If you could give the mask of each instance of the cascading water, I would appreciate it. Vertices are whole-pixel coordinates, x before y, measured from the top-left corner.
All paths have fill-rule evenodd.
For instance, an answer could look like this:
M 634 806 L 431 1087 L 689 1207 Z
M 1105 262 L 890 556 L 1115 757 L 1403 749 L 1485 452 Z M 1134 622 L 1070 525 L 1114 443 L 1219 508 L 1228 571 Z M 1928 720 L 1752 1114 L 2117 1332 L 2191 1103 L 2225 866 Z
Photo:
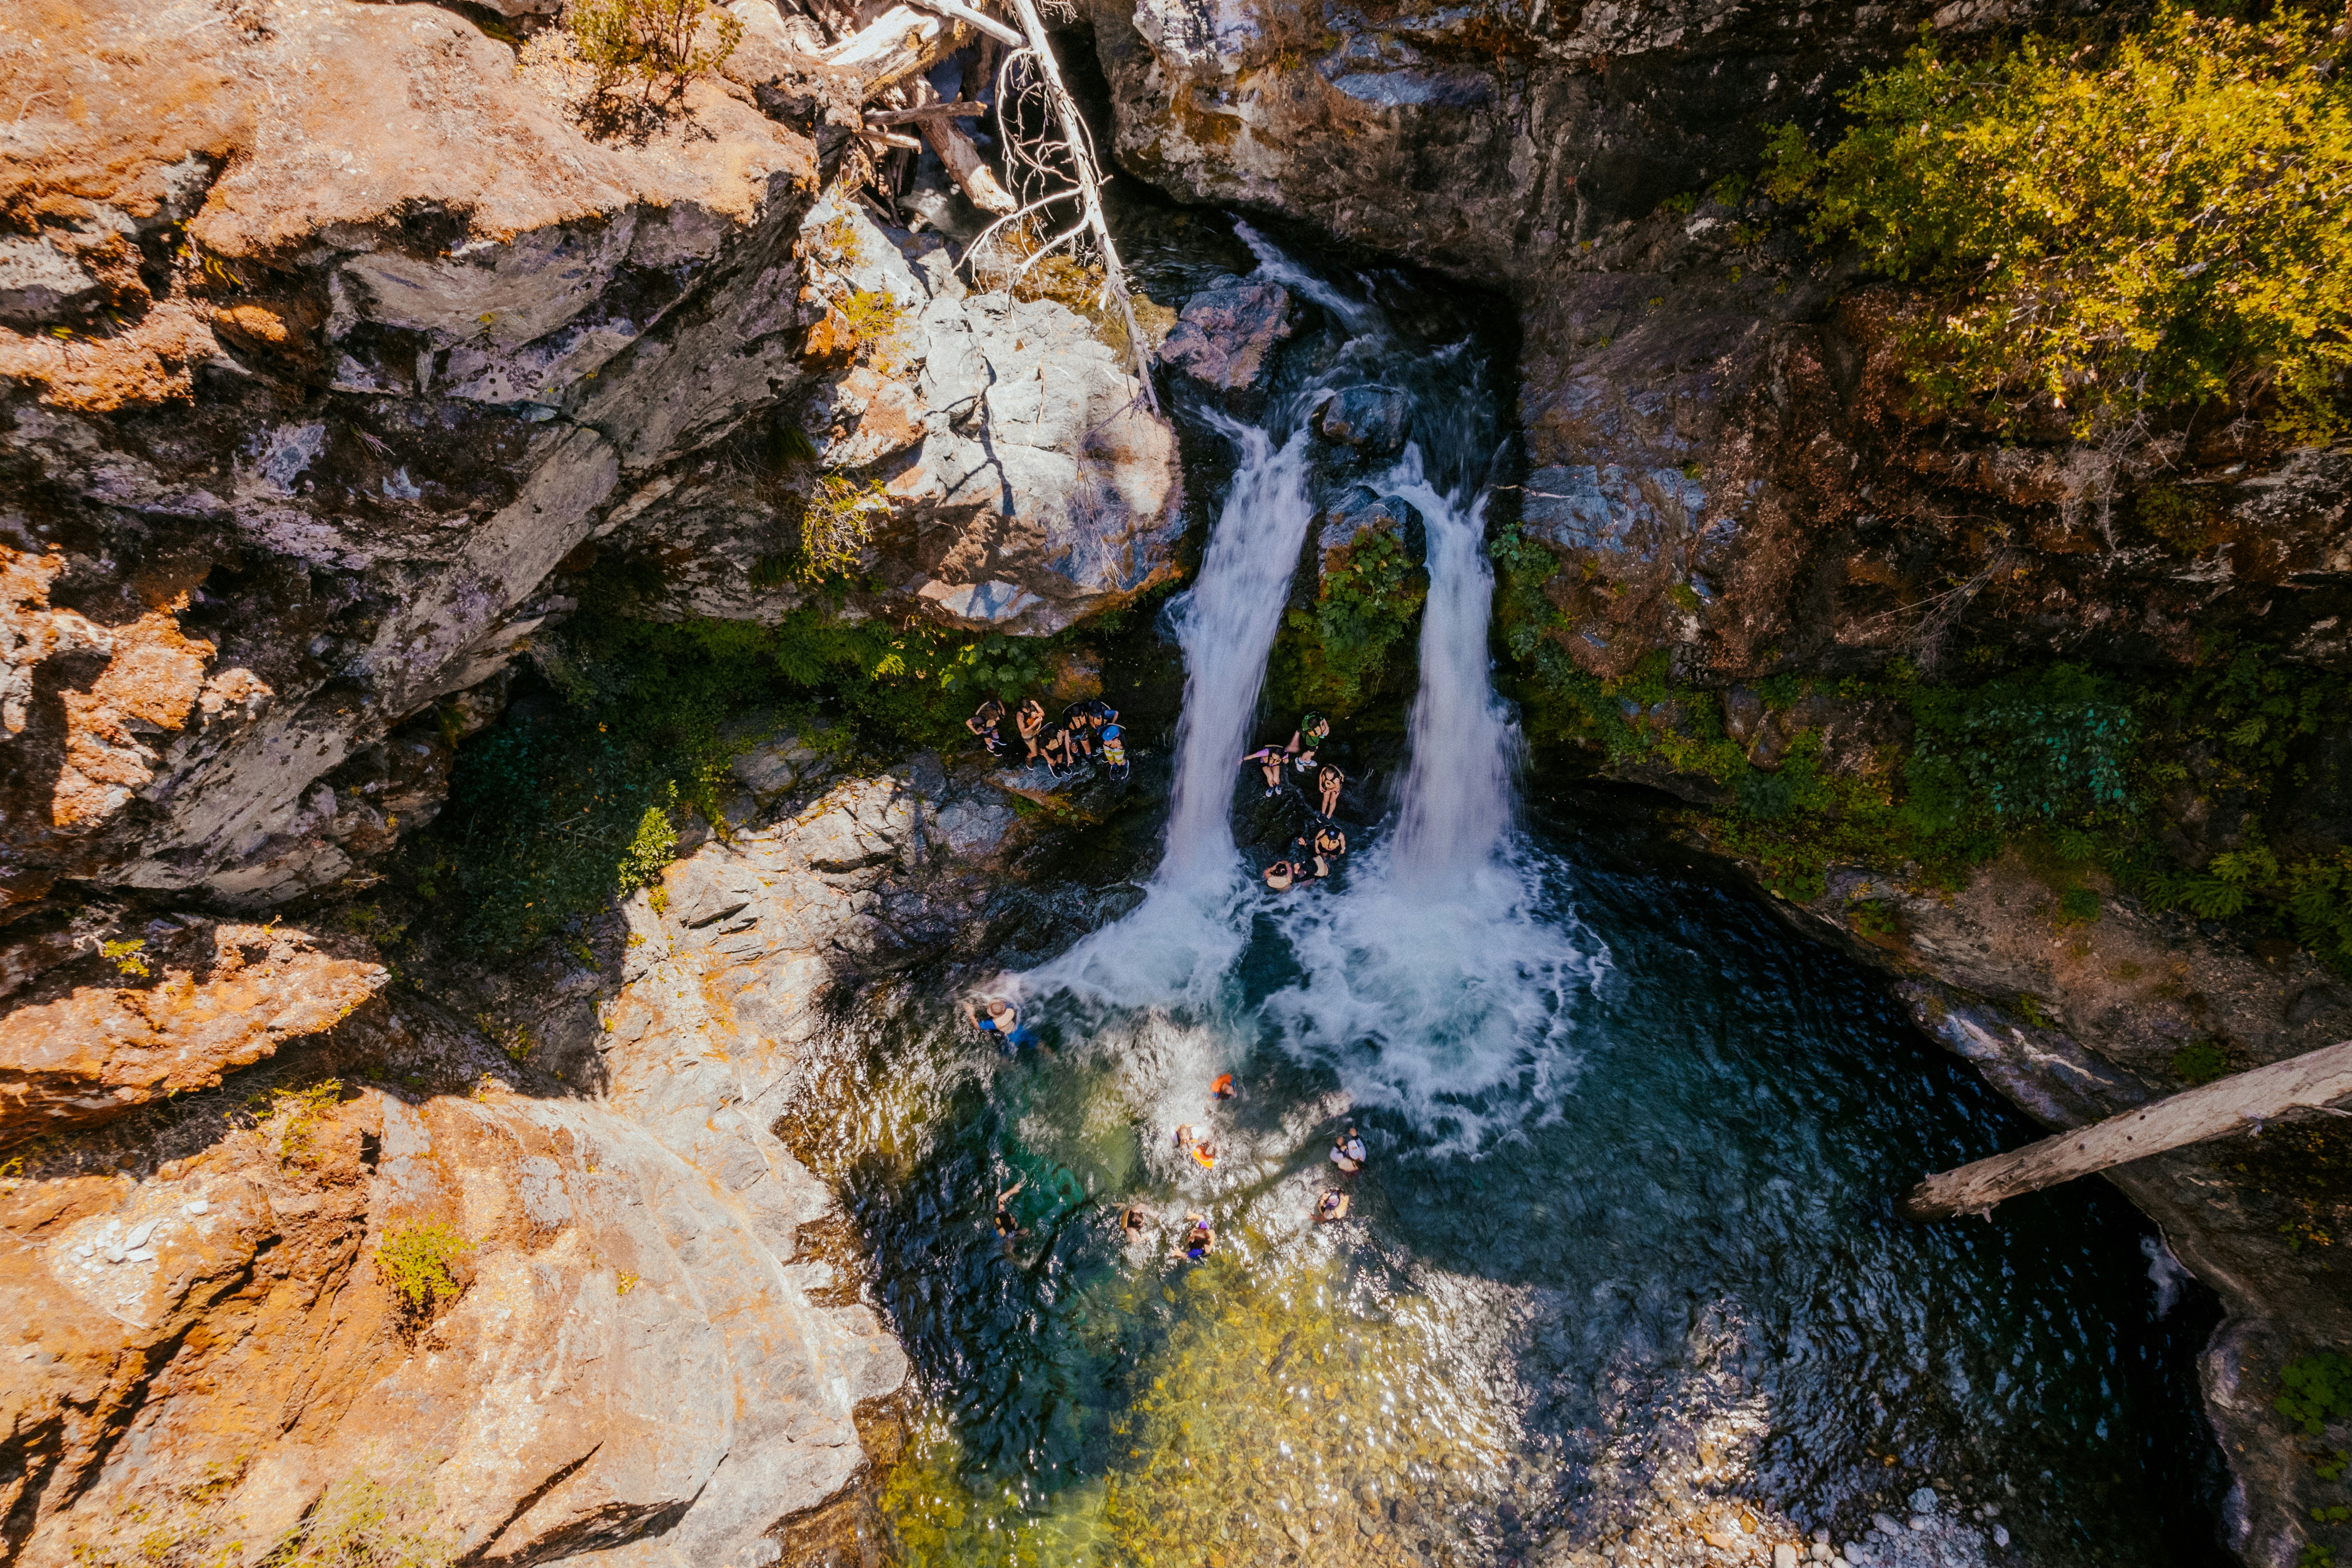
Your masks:
M 1537 797 L 1516 821 L 1517 731 L 1490 687 L 1483 475 L 1496 420 L 1471 348 L 1414 342 L 1394 298 L 1360 299 L 1241 230 L 1262 271 L 1318 305 L 1328 325 L 1300 391 L 1251 432 L 1209 417 L 1237 461 L 1197 583 L 1172 616 L 1187 668 L 1164 856 L 1139 908 L 1024 977 L 1028 1005 L 1059 1038 L 1054 1059 L 999 1066 L 927 1000 L 876 1019 L 871 1045 L 829 1064 L 809 1085 L 803 1154 L 841 1184 L 928 1403 L 882 1503 L 906 1568 L 1021 1563 L 1062 1568 L 1162 1561 L 1496 1568 L 1513 1561 L 1633 1568 L 1754 1516 L 1851 1533 L 1931 1479 L 1989 1504 L 2042 1562 L 2188 1566 L 2210 1561 L 2168 1513 L 2194 1479 L 2149 1475 L 2150 1435 L 2190 1398 L 2148 1294 L 2135 1223 L 2073 1190 L 2004 1205 L 1989 1226 L 1916 1227 L 1889 1223 L 1886 1193 L 2023 1134 L 1979 1082 L 1916 1037 L 1870 981 L 1707 883 L 1600 854 Z M 1360 821 L 1339 879 L 1277 897 L 1256 884 L 1232 810 L 1267 662 L 1328 452 L 1302 424 L 1317 395 L 1371 383 L 1416 388 L 1412 444 L 1387 472 L 1355 475 L 1421 511 L 1430 573 L 1406 773 L 1385 820 Z M 1353 1119 L 1374 1144 L 1348 1225 L 1315 1225 L 1327 1138 Z M 1169 1262 L 1166 1242 L 1192 1210 L 1216 1225 L 1217 1256 L 1201 1268 Z M 1170 1142 L 1181 1122 L 1213 1131 L 1221 1157 L 1205 1171 Z M 989 1203 L 1018 1173 L 1020 1237 L 998 1241 Z M 1234 1071 L 1240 1100 L 1212 1106 L 1208 1083 Z M 1981 1534 L 1941 1561 L 1989 1563 Z
M 1242 458 L 1207 551 L 1197 584 L 1174 608 L 1187 673 L 1164 857 L 1157 879 L 1163 886 L 1190 897 L 1228 894 L 1236 876 L 1230 814 L 1236 766 L 1257 707 L 1268 655 L 1315 507 L 1307 492 L 1307 433 L 1301 428 L 1278 447 L 1264 430 L 1226 424 Z

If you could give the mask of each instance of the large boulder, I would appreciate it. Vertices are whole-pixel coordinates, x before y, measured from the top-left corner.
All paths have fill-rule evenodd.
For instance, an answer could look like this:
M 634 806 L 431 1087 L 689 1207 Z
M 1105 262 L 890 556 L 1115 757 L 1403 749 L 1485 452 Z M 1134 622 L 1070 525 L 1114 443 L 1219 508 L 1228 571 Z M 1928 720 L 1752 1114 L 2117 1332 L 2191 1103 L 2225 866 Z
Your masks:
M 957 274 L 937 238 L 878 226 L 859 203 L 828 196 L 805 219 L 801 244 L 839 301 L 811 335 L 836 357 L 835 368 L 782 404 L 775 418 L 806 440 L 802 458 L 762 453 L 755 468 L 709 463 L 609 514 L 614 546 L 664 562 L 664 589 L 654 611 L 772 622 L 816 600 L 794 571 L 767 568 L 799 557 L 801 516 L 824 483 L 878 484 L 888 509 L 861 552 L 855 577 L 880 588 L 851 591 L 853 611 L 911 608 L 963 627 L 1041 636 L 1129 600 L 1174 574 L 1183 493 L 1172 427 L 1142 407 L 1139 383 L 1093 321 L 1057 300 L 971 290 Z
M 1279 346 L 1295 334 L 1299 312 L 1297 301 L 1281 284 L 1262 279 L 1233 277 L 1219 280 L 1185 302 L 1176 325 L 1160 350 L 1160 362 L 1238 414 L 1252 415 L 1264 408 Z

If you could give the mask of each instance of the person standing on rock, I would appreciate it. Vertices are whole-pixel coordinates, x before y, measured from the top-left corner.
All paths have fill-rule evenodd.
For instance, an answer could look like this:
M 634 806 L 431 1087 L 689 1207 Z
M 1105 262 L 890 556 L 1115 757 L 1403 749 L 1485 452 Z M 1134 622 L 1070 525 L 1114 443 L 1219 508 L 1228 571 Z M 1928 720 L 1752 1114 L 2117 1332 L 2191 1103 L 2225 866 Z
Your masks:
M 1129 767 L 1121 726 L 1116 722 L 1106 721 L 1101 731 L 1104 761 L 1113 779 L 1123 782 L 1129 777 Z
M 1026 749 L 1025 765 L 1035 765 L 1040 760 L 1040 738 L 1045 725 L 1045 715 L 1042 705 L 1034 699 L 1024 700 L 1015 715 L 1016 730 Z
M 1328 719 L 1317 712 L 1309 711 L 1302 716 L 1299 726 L 1284 750 L 1302 775 L 1314 772 L 1317 764 L 1316 752 L 1320 743 L 1329 737 L 1330 728 Z

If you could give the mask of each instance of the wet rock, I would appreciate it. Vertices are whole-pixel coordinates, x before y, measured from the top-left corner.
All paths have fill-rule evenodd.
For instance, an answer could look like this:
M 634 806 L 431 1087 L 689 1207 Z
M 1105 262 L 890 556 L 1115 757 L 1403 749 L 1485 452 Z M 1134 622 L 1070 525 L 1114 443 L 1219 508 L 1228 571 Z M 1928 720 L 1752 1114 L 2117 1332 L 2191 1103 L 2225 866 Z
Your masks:
M 1313 415 L 1315 429 L 1327 442 L 1350 448 L 1363 458 L 1391 457 L 1403 449 L 1410 412 L 1409 400 L 1401 390 L 1377 386 L 1353 386 L 1346 389 L 1320 404 Z
M 1160 362 L 1205 391 L 1217 395 L 1226 407 L 1245 416 L 1263 409 L 1276 349 L 1295 332 L 1298 310 L 1296 300 L 1279 283 L 1235 278 L 1223 279 L 1186 301 L 1176 326 L 1160 350 Z

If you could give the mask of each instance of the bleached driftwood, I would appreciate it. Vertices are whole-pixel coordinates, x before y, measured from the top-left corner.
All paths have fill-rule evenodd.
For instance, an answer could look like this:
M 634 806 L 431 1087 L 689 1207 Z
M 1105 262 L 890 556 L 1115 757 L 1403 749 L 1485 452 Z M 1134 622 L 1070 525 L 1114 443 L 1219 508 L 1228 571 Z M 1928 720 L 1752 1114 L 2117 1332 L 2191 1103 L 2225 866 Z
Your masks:
M 1927 1219 L 1985 1211 L 2003 1200 L 2114 1166 L 2252 1127 L 2297 1109 L 2321 1107 L 2352 1093 L 2352 1042 L 2344 1042 L 2179 1093 L 2130 1111 L 1927 1178 L 1907 1194 L 1901 1207 L 1910 1218 Z
M 1001 21 L 957 0 L 916 0 L 919 4 L 941 15 L 964 23 L 980 32 L 1013 47 L 1020 47 L 1024 41 L 1021 35 Z
M 893 84 L 922 72 L 969 40 L 970 31 L 963 24 L 904 5 L 897 5 L 847 39 L 826 50 L 822 58 L 829 64 L 855 70 L 861 79 L 861 100 L 869 100 Z
M 909 109 L 894 112 L 910 117 L 948 173 L 969 199 L 982 211 L 1000 216 L 1013 212 L 1019 204 L 1003 189 L 971 142 L 944 111 L 950 106 L 939 103 L 931 81 L 919 76 L 906 85 L 915 101 Z
M 868 126 L 861 129 L 859 134 L 868 142 L 902 151 L 919 152 L 923 143 L 905 135 Z
M 915 108 L 887 110 L 866 110 L 864 114 L 865 123 L 869 126 L 882 127 L 913 122 L 934 117 L 973 118 L 989 113 L 989 106 L 982 103 L 960 100 L 953 103 L 932 104 Z

